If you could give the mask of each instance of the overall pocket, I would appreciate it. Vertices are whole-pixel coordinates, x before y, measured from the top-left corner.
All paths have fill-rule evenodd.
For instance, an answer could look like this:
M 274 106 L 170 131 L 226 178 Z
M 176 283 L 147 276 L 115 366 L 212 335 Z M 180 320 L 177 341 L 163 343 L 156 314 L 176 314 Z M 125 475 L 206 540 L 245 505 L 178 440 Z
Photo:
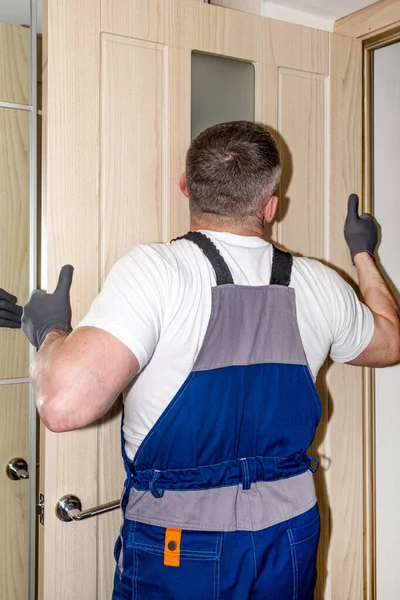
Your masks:
M 132 600 L 157 600 L 161 598 L 167 600 L 218 600 L 219 596 L 219 572 L 223 533 L 184 530 L 181 532 L 180 545 L 175 551 L 179 553 L 179 566 L 165 566 L 164 561 L 164 553 L 166 530 L 165 528 L 135 522 L 134 526 L 131 530 L 130 539 L 125 541 L 133 549 L 134 557 L 134 569 L 132 587 Z
M 318 512 L 316 517 L 307 524 L 292 528 L 287 530 L 291 552 L 293 571 L 293 600 L 313 600 L 314 596 L 314 592 L 317 576 L 316 563 L 320 531 L 320 517 Z

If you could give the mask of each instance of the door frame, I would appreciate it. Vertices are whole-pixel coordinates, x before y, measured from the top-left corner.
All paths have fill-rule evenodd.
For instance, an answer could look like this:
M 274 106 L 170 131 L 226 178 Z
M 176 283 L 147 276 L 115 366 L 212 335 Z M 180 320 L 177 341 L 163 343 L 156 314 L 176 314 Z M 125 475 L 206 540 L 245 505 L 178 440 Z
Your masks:
M 364 432 L 365 495 L 364 506 L 366 523 L 365 528 L 366 541 L 365 548 L 365 566 L 370 592 L 367 600 L 375 600 L 377 596 L 376 541 L 376 441 L 375 418 L 375 369 L 365 369 L 364 383 L 365 387 Z M 386 29 L 380 33 L 372 32 L 363 40 L 363 84 L 364 88 L 363 101 L 363 131 L 363 172 L 364 204 L 365 210 L 374 215 L 374 104 L 373 100 L 374 96 L 374 52 L 378 49 L 400 41 L 400 28 L 398 24 L 394 23 L 392 28 Z
M 374 151 L 373 122 L 374 114 L 373 93 L 374 71 L 374 51 L 400 41 L 400 5 L 390 0 L 382 0 L 377 3 L 341 19 L 335 23 L 334 32 L 359 39 L 363 45 L 363 142 L 362 146 L 363 164 L 363 209 L 374 215 Z M 364 368 L 364 404 L 363 435 L 364 461 L 364 528 L 365 532 L 364 555 L 365 579 L 365 600 L 377 600 L 376 543 L 376 441 L 375 418 L 375 369 Z

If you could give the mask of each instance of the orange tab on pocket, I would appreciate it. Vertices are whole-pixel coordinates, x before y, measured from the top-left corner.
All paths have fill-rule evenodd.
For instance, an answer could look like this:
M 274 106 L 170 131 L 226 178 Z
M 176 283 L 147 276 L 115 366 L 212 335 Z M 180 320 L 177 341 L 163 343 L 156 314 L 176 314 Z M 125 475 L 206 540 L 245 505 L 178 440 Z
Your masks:
M 182 531 L 181 529 L 167 528 L 165 534 L 164 557 L 164 566 L 179 567 L 180 565 L 180 555 L 181 537 Z

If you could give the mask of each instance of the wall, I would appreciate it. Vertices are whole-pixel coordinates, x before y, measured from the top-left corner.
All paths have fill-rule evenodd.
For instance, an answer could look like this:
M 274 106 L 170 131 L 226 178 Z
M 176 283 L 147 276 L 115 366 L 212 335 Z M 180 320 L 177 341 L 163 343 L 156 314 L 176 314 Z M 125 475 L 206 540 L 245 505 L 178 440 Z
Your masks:
M 375 181 L 374 188 L 375 216 L 382 229 L 382 239 L 379 249 L 379 258 L 395 289 L 400 289 L 400 268 L 399 264 L 400 248 L 399 226 L 400 222 L 400 203 L 399 199 L 400 179 L 399 159 L 400 155 L 400 42 L 375 51 L 374 56 L 374 173 Z M 398 567 L 398 540 L 400 529 L 400 513 L 399 509 L 400 487 L 400 474 L 397 468 L 400 445 L 399 436 L 400 410 L 399 394 L 400 386 L 400 365 L 384 370 L 376 370 L 375 377 L 376 405 L 376 504 L 377 595 L 378 600 L 398 600 L 400 593 L 400 571 Z

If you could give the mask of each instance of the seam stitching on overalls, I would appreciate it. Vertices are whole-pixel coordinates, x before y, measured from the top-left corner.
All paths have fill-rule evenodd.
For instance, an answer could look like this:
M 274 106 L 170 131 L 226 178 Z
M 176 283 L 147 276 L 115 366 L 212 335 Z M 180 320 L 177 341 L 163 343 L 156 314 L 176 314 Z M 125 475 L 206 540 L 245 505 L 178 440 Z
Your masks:
M 225 483 L 227 484 L 222 484 L 218 486 L 214 486 L 204 487 L 200 488 L 200 491 L 205 491 L 213 489 L 219 489 L 228 487 L 232 487 L 232 483 Z M 194 491 L 189 488 L 182 488 L 173 486 L 175 487 L 170 489 L 166 488 L 158 488 L 164 491 L 170 491 L 179 492 Z M 268 482 L 281 481 L 292 478 L 295 475 L 289 475 L 276 479 L 266 479 L 262 482 Z M 302 471 L 296 473 L 296 476 L 304 473 L 310 470 L 309 465 L 306 465 Z M 146 489 L 144 490 L 139 486 L 132 485 L 138 492 L 150 491 Z M 184 471 L 186 469 L 180 469 L 180 471 Z
M 298 568 L 296 555 L 294 545 L 294 540 L 292 531 L 290 529 L 286 531 L 289 538 L 289 542 L 290 546 L 292 562 L 293 572 L 293 600 L 298 600 Z
M 153 436 L 168 415 L 172 409 L 180 399 L 183 394 L 186 390 L 189 384 L 193 378 L 196 372 L 192 372 L 186 381 L 186 385 L 182 388 L 180 393 L 175 399 L 167 408 L 164 413 L 160 418 L 158 422 L 157 422 L 144 440 L 139 448 L 133 463 L 134 467 L 137 463 L 137 460 L 143 451 L 144 448 Z
M 198 559 L 204 558 L 204 560 L 211 560 L 217 557 L 216 552 L 206 552 L 190 550 L 182 551 L 180 553 L 180 557 L 194 558 Z M 142 549 L 146 550 L 151 553 L 158 554 L 164 554 L 164 549 L 159 547 L 148 544 L 140 543 L 135 543 L 133 547 L 138 549 Z
M 217 598 L 217 594 L 216 590 L 217 586 L 217 579 L 218 575 L 217 566 L 218 562 L 216 559 L 214 562 L 214 585 L 213 596 L 214 600 L 218 599 Z
M 197 364 L 202 353 L 202 349 L 206 346 L 206 344 L 211 336 L 212 331 L 214 326 L 214 321 L 217 310 L 217 303 L 219 305 L 219 298 L 217 302 L 215 302 L 213 297 L 214 295 L 212 289 L 218 289 L 218 286 L 211 286 L 211 308 L 209 320 L 207 327 L 202 344 L 199 350 L 199 352 L 192 368 L 192 372 L 197 372 L 196 369 Z
M 218 466 L 231 463 L 239 463 L 240 460 L 244 462 L 249 460 L 264 459 L 271 459 L 271 462 L 278 460 L 283 460 L 294 457 L 295 458 L 301 458 L 306 455 L 305 451 L 304 453 L 298 453 L 294 455 L 286 456 L 265 456 L 259 455 L 240 458 L 234 458 L 216 463 L 181 468 L 165 469 L 138 469 L 137 472 L 140 473 L 144 471 L 157 471 L 160 473 L 172 473 L 176 471 L 190 471 L 196 469 L 201 469 Z M 285 477 L 288 478 L 292 477 L 292 475 Z M 279 479 L 286 479 L 283 477 Z M 225 487 L 223 486 L 217 486 L 220 487 Z M 275 479 L 272 481 L 276 481 Z
M 134 540 L 136 531 L 136 521 L 134 521 L 133 524 L 131 534 L 131 540 L 133 551 L 133 563 L 134 561 L 133 570 L 133 576 L 134 580 L 133 585 L 133 600 L 137 600 L 138 598 L 137 583 L 138 563 L 138 559 L 135 548 L 134 544 Z
M 252 542 L 253 555 L 254 559 L 255 581 L 256 580 L 258 575 L 257 560 L 255 546 L 254 533 L 253 529 L 250 533 Z
M 215 573 L 214 578 L 214 600 L 219 600 L 220 580 L 220 563 L 221 555 L 222 537 L 223 535 L 222 532 L 218 535 L 216 547 L 216 553 L 217 557 L 214 564 L 214 569 Z
M 251 525 L 250 538 L 251 536 L 252 547 L 254 562 L 254 566 L 255 582 L 257 579 L 258 571 L 257 562 L 257 558 L 256 554 L 254 536 L 253 532 L 254 530 L 254 526 L 253 517 L 251 509 L 249 496 L 247 493 L 244 498 L 247 503 L 248 512 L 249 518 Z
M 306 374 L 306 379 L 310 388 L 317 407 L 318 411 L 321 417 L 322 410 L 321 401 L 318 394 L 314 383 L 313 383 L 309 369 L 309 367 L 303 364 L 303 368 Z

